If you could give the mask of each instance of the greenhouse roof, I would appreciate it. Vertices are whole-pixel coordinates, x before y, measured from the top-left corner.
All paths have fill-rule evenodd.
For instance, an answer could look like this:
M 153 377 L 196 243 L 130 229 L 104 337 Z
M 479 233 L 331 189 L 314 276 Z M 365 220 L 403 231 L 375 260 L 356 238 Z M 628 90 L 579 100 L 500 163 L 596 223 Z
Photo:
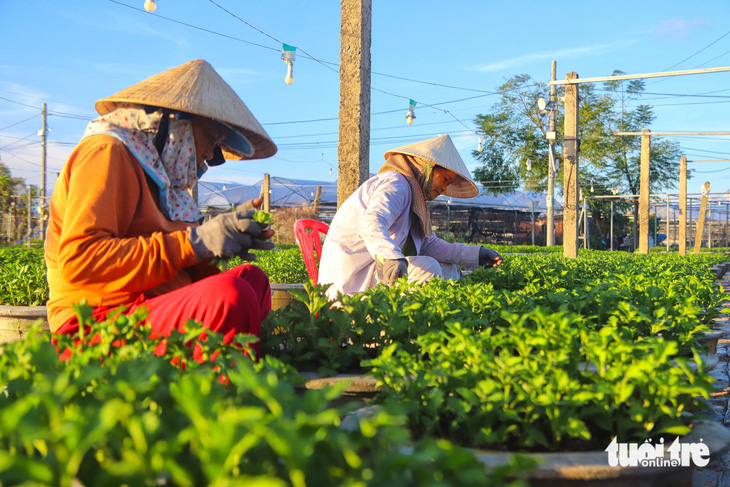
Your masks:
M 320 205 L 337 207 L 337 181 L 298 180 L 279 177 L 270 177 L 271 207 L 292 207 L 313 204 L 316 194 L 317 188 L 321 187 Z M 475 207 L 522 211 L 531 211 L 531 202 L 535 202 L 535 211 L 540 212 L 547 211 L 546 194 L 519 190 L 496 195 L 485 193 L 483 186 L 480 194 L 472 198 L 451 198 L 441 195 L 430 205 L 449 204 L 452 208 Z M 198 191 L 199 206 L 221 209 L 231 207 L 261 196 L 263 184 L 262 180 L 250 185 L 232 182 L 228 183 L 200 181 Z M 555 200 L 555 210 L 562 209 L 562 203 Z

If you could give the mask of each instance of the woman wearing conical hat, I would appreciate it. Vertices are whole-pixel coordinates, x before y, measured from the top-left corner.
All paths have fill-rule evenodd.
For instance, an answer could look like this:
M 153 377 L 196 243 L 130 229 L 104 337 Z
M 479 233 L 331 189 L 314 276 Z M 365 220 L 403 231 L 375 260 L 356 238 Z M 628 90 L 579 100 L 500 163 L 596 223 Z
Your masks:
M 50 298 L 47 304 L 50 328 L 54 333 L 77 333 L 79 324 L 71 305 L 84 299 L 94 307 L 93 316 L 99 320 L 123 304 L 127 313 L 144 306 L 149 312 L 147 321 L 158 334 L 167 336 L 175 329 L 183 331 L 186 322 L 191 318 L 224 335 L 226 343 L 237 333 L 260 335 L 261 322 L 270 310 L 270 288 L 267 276 L 256 266 L 244 265 L 222 273 L 208 262 L 213 258 L 237 255 L 253 260 L 250 249 L 271 249 L 272 230 L 264 230 L 250 218 L 261 202 L 260 198 L 199 225 L 202 215 L 189 191 L 207 166 L 223 164 L 226 159 L 262 159 L 276 154 L 276 146 L 239 97 L 208 63 L 198 59 L 156 75 L 95 103 L 100 116 L 90 122 L 85 133 L 62 170 L 50 201 L 50 219 L 45 246 Z
M 443 135 L 385 152 L 385 163 L 376 175 L 364 183 L 339 208 L 331 224 L 323 247 L 318 280 L 320 284 L 331 284 L 326 294 L 334 300 L 338 292 L 346 294 L 363 291 L 382 282 L 389 284 L 399 277 L 407 276 L 409 282 L 423 282 L 434 277 L 458 279 L 461 275 L 461 267 L 470 270 L 480 266 L 499 266 L 503 260 L 497 252 L 483 247 L 447 242 L 436 236 L 432 231 L 430 215 L 426 203 L 443 194 L 461 199 L 477 196 L 478 190 L 456 148 L 448 135 Z

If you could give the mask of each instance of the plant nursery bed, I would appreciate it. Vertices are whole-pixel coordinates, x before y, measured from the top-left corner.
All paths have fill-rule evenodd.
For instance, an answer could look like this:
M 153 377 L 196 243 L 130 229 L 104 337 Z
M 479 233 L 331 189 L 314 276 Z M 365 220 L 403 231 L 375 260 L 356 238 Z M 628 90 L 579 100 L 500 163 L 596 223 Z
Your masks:
M 671 460 L 669 450 L 672 441 L 664 443 L 663 456 L 658 458 L 658 464 L 666 460 L 668 466 L 611 466 L 608 462 L 608 451 L 569 452 L 561 453 L 531 453 L 523 454 L 539 462 L 537 468 L 527 474 L 527 480 L 532 487 L 587 487 L 591 486 L 610 487 L 692 487 L 694 471 L 699 468 L 693 465 L 686 466 L 678 465 L 674 466 L 668 465 Z M 707 421 L 695 423 L 691 432 L 687 435 L 679 438 L 680 445 L 703 443 L 708 447 L 710 454 L 710 465 L 730 449 L 730 430 L 716 422 Z M 511 453 L 473 450 L 481 462 L 489 469 L 508 464 Z
M 357 401 L 368 403 L 373 399 L 377 391 L 377 380 L 373 377 L 367 375 L 349 374 L 341 374 L 330 377 L 322 377 L 315 372 L 300 372 L 299 374 L 307 381 L 295 387 L 301 390 L 311 389 L 320 390 L 329 387 L 338 386 L 345 384 L 342 398 L 342 402 Z
M 0 343 L 7 343 L 16 341 L 22 339 L 33 324 L 38 320 L 42 320 L 42 329 L 50 333 L 45 306 L 12 306 L 0 305 Z
M 271 302 L 272 310 L 276 310 L 285 307 L 294 301 L 292 295 L 288 292 L 293 289 L 304 290 L 304 285 L 299 283 L 289 284 L 285 284 L 271 283 L 272 298 Z
M 14 306 L 0 305 L 0 343 L 7 343 L 16 341 L 22 339 L 33 324 L 38 320 L 42 320 L 42 330 L 50 333 L 50 329 L 47 318 L 47 306 Z M 272 284 L 272 309 L 278 309 L 287 305 L 292 302 L 292 297 L 288 291 L 292 289 L 304 289 L 303 284 Z
M 513 456 L 517 454 L 535 461 L 537 465 L 534 469 L 525 471 L 524 480 L 532 487 L 692 487 L 694 471 L 699 468 L 693 465 L 691 459 L 688 466 L 682 466 L 681 460 L 675 465 L 669 465 L 672 458 L 669 449 L 675 439 L 665 442 L 661 451 L 663 455 L 656 457 L 655 463 L 663 466 L 640 465 L 632 466 L 610 466 L 609 461 L 609 453 L 605 450 L 597 451 L 545 452 L 511 452 L 470 449 L 489 471 L 508 465 Z M 679 437 L 679 445 L 703 443 L 710 449 L 709 466 L 721 458 L 730 448 L 730 430 L 717 422 L 709 421 L 701 421 L 693 424 L 690 434 Z M 356 418 L 375 414 L 380 406 L 367 406 L 351 412 L 342 422 L 342 427 L 348 429 L 356 428 L 358 424 Z

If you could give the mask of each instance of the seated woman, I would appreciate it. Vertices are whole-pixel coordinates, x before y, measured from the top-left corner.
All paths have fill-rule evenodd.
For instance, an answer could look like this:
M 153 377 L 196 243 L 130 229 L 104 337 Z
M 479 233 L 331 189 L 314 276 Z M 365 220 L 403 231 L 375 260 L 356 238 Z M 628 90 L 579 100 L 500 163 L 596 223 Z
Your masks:
M 45 246 L 50 298 L 47 304 L 50 328 L 55 333 L 76 334 L 79 324 L 72 305 L 84 299 L 95 308 L 92 315 L 99 320 L 123 304 L 126 314 L 144 306 L 149 312 L 147 321 L 158 334 L 168 337 L 173 330 L 183 331 L 189 318 L 201 322 L 205 328 L 222 333 L 227 344 L 236 333 L 259 336 L 262 321 L 271 310 L 270 284 L 262 269 L 246 264 L 222 273 L 208 262 L 213 258 L 237 255 L 254 260 L 248 249 L 273 249 L 271 230 L 263 231 L 251 218 L 260 199 L 199 224 L 203 216 L 190 192 L 208 165 L 220 165 L 227 159 L 255 159 L 273 156 L 278 149 L 242 101 L 206 61 L 197 60 L 158 74 L 96 103 L 100 117 L 91 121 L 85 133 L 62 170 L 50 200 L 50 218 Z
M 385 153 L 386 161 L 377 174 L 362 185 L 339 208 L 331 224 L 323 246 L 318 279 L 319 284 L 331 284 L 327 292 L 329 299 L 335 299 L 338 292 L 345 294 L 361 292 L 382 282 L 389 284 L 399 277 L 407 276 L 409 282 L 423 282 L 434 277 L 457 279 L 461 277 L 461 267 L 471 270 L 479 266 L 499 266 L 503 259 L 497 252 L 483 247 L 447 242 L 437 237 L 432 230 L 430 215 L 426 202 L 433 200 L 441 194 L 458 198 L 468 198 L 476 195 L 478 190 L 448 134 L 391 150 Z

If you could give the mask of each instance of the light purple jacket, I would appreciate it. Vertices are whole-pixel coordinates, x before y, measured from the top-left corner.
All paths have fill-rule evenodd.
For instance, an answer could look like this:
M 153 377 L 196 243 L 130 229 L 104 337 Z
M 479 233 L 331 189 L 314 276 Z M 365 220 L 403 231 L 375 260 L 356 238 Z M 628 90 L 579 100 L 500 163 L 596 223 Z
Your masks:
M 424 239 L 417 217 L 410 211 L 412 190 L 405 177 L 395 171 L 388 171 L 373 177 L 360 186 L 339 208 L 331 224 L 323 246 L 318 279 L 319 284 L 332 283 L 326 294 L 333 300 L 338 291 L 347 294 L 365 291 L 375 282 L 373 278 L 376 272 L 375 256 L 379 255 L 386 259 L 405 258 L 401 251 L 410 230 L 418 256 L 431 256 L 439 262 L 457 264 L 469 271 L 477 268 L 480 247 L 456 243 L 449 243 L 433 235 Z

